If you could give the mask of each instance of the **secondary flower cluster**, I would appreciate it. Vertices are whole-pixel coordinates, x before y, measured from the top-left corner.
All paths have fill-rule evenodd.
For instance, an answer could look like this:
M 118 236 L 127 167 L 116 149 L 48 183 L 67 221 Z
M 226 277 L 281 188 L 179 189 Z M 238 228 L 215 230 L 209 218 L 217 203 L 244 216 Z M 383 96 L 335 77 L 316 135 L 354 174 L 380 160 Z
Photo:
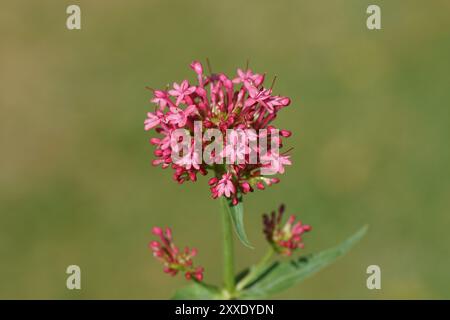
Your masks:
M 279 110 L 289 105 L 291 101 L 288 97 L 273 95 L 272 89 L 263 86 L 265 76 L 251 71 L 238 69 L 236 78 L 229 78 L 223 73 L 206 75 L 200 62 L 194 61 L 190 66 L 197 75 L 197 85 L 192 85 L 186 79 L 179 83 L 174 83 L 172 88 L 164 90 L 152 90 L 154 95 L 151 101 L 157 105 L 154 112 L 148 112 L 144 123 L 146 131 L 152 129 L 162 136 L 150 139 L 150 143 L 156 147 L 154 153 L 157 158 L 152 163 L 163 168 L 173 167 L 174 173 L 173 178 L 180 184 L 188 180 L 196 182 L 198 174 L 206 175 L 209 169 L 213 169 L 216 176 L 208 181 L 213 198 L 224 196 L 231 199 L 235 205 L 238 201 L 238 194 L 252 192 L 255 188 L 262 189 L 279 181 L 279 179 L 262 175 L 265 167 L 269 166 L 277 173 L 284 173 L 284 166 L 291 164 L 289 156 L 278 151 L 283 145 L 282 140 L 290 136 L 292 132 L 285 130 L 279 130 L 270 124 L 276 117 Z M 227 147 L 219 153 L 211 155 L 215 158 L 219 156 L 241 160 L 230 164 L 208 164 L 202 161 L 194 145 L 194 125 L 199 121 L 202 125 L 200 130 L 217 129 L 227 141 Z M 248 141 L 264 137 L 270 144 L 263 153 L 260 145 L 254 147 L 261 158 L 255 163 L 249 159 L 251 148 L 235 149 L 237 142 L 228 134 L 229 130 L 245 130 Z M 181 127 L 193 137 L 187 155 L 183 155 L 182 162 L 174 163 L 173 154 L 179 152 L 173 148 L 173 132 Z M 202 136 L 200 148 L 203 152 L 212 142 Z
M 163 271 L 173 276 L 180 272 L 184 272 L 186 279 L 190 280 L 193 278 L 199 281 L 203 280 L 203 267 L 194 267 L 192 258 L 197 255 L 197 250 L 186 247 L 184 251 L 180 251 L 177 246 L 173 243 L 172 233 L 170 228 L 163 229 L 158 227 L 154 227 L 151 232 L 160 238 L 160 242 L 156 241 L 152 241 L 149 246 L 153 252 L 153 255 L 165 265 Z
M 285 210 L 284 205 L 281 205 L 278 210 L 278 214 L 273 211 L 270 216 L 266 214 L 263 215 L 264 232 L 268 241 L 277 252 L 286 256 L 290 256 L 295 249 L 304 247 L 304 243 L 302 241 L 302 234 L 311 230 L 312 229 L 310 225 L 303 225 L 300 220 L 295 224 L 296 217 L 293 215 L 290 216 L 286 224 L 282 225 L 282 217 Z

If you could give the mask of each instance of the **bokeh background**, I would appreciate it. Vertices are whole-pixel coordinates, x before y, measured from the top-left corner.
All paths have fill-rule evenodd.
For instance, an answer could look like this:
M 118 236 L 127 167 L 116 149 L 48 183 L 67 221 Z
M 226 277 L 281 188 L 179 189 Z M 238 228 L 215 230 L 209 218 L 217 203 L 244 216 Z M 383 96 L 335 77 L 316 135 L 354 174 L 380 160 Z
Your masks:
M 256 250 L 247 249 L 235 242 L 239 269 L 256 261 L 266 250 L 261 228 L 261 214 L 285 202 L 289 213 L 296 213 L 315 229 L 305 237 L 305 253 L 320 250 L 340 242 L 364 224 L 370 224 L 369 234 L 350 253 L 329 268 L 275 298 L 304 299 L 411 299 L 450 298 L 450 227 L 449 141 L 450 2 L 445 0 L 373 1 L 358 0 L 222 1 L 1 1 L 0 19 L 0 298 L 74 299 L 81 298 L 168 299 L 186 280 L 165 276 L 147 248 L 152 225 L 172 226 L 178 245 L 188 244 L 199 248 L 198 263 L 205 266 L 207 282 L 221 282 L 221 247 L 219 205 L 210 198 L 206 179 L 180 186 L 171 180 L 171 172 L 151 167 L 152 150 L 142 126 L 147 111 L 152 109 L 145 86 L 163 87 L 170 82 L 195 78 L 188 66 L 192 60 L 210 58 L 214 70 L 232 74 L 249 59 L 253 70 L 279 76 L 274 91 L 292 98 L 293 103 L 281 113 L 277 125 L 295 132 L 290 141 L 294 163 L 276 186 L 246 197 L 246 227 Z M 82 271 L 82 291 L 69 291 L 65 287 L 67 265 L 78 264 Z M 82 12 L 82 30 L 66 30 L 66 6 L 78 3 Z M 382 291 L 366 289 L 366 266 L 376 264 L 382 268 Z M 378 4 L 382 10 L 382 31 L 366 30 L 367 5 Z

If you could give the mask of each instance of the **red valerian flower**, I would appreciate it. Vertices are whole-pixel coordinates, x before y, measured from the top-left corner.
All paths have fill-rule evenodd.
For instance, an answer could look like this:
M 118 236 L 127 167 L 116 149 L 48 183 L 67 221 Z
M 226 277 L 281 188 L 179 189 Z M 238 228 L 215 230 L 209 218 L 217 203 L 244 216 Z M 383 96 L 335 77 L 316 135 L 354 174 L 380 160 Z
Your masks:
M 188 80 L 184 80 L 180 85 L 176 83 L 173 84 L 174 89 L 173 90 L 169 90 L 169 94 L 172 96 L 177 97 L 176 104 L 177 105 L 178 105 L 187 97 L 191 94 L 195 92 L 196 88 L 195 86 L 189 86 Z
M 153 227 L 152 233 L 160 238 L 160 242 L 156 241 L 150 242 L 149 246 L 153 253 L 154 257 L 163 263 L 165 272 L 173 276 L 180 272 L 184 272 L 186 279 L 190 280 L 193 278 L 199 281 L 203 281 L 203 273 L 204 269 L 201 267 L 194 267 L 192 258 L 197 255 L 197 250 L 193 248 L 191 250 L 187 247 L 181 252 L 173 242 L 172 233 L 170 228 L 163 229 L 158 227 Z
M 214 187 L 211 188 L 214 199 L 215 198 L 219 197 L 225 194 L 225 196 L 229 198 L 231 195 L 235 193 L 235 189 L 234 184 L 233 184 L 231 179 L 232 177 L 230 173 L 225 173 L 227 174 L 223 174 L 222 179 L 218 180 Z M 210 184 L 212 184 L 212 182 L 210 179 Z
M 186 181 L 197 181 L 197 174 L 206 175 L 209 170 L 213 170 L 218 181 L 210 181 L 212 198 L 226 197 L 236 204 L 240 195 L 277 183 L 280 179 L 267 176 L 278 173 L 283 174 L 286 166 L 292 164 L 288 154 L 279 151 L 283 146 L 283 140 L 291 136 L 291 132 L 287 130 L 279 130 L 271 124 L 280 110 L 290 104 L 290 98 L 272 94 L 273 88 L 264 88 L 264 75 L 258 74 L 249 69 L 243 70 L 237 69 L 237 77 L 228 78 L 224 73 L 205 75 L 201 62 L 193 61 L 190 66 L 196 74 L 197 82 L 194 86 L 186 80 L 173 84 L 173 88 L 165 90 L 154 90 L 151 101 L 157 105 L 154 112 L 148 112 L 144 127 L 146 131 L 152 130 L 163 137 L 149 139 L 150 143 L 156 147 L 154 154 L 158 158 L 152 161 L 153 165 L 165 168 L 171 167 L 174 171 L 173 178 L 180 184 Z M 181 128 L 190 134 L 191 143 L 186 143 L 194 147 L 195 123 L 201 123 L 201 139 L 198 145 L 201 152 L 188 147 L 188 155 L 184 154 L 178 162 L 174 159 L 173 154 L 178 152 L 171 143 L 174 132 Z M 202 160 L 212 141 L 205 138 L 205 131 L 213 128 L 220 133 L 226 146 L 220 151 L 210 155 L 216 158 L 229 158 L 231 163 L 212 163 Z M 264 138 L 271 145 L 265 149 L 259 145 L 251 147 L 240 147 L 237 137 L 230 134 L 245 129 L 247 142 Z M 259 153 L 258 161 L 253 161 L 252 153 Z M 272 170 L 268 170 L 269 163 Z
M 303 225 L 301 221 L 295 223 L 296 217 L 293 215 L 290 216 L 286 224 L 282 225 L 282 219 L 285 208 L 282 204 L 278 210 L 278 214 L 273 211 L 270 216 L 266 214 L 263 215 L 264 232 L 269 243 L 271 244 L 275 251 L 282 255 L 289 256 L 298 248 L 303 248 L 304 244 L 302 241 L 302 234 L 311 230 L 312 229 L 310 225 Z

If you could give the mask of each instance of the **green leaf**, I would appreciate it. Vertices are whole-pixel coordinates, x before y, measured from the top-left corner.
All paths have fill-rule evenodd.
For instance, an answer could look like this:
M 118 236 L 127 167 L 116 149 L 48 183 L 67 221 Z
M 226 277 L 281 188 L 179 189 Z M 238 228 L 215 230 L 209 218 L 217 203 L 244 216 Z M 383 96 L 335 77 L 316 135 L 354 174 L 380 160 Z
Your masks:
M 253 247 L 249 241 L 247 235 L 245 231 L 243 218 L 244 214 L 243 204 L 241 196 L 239 197 L 239 201 L 237 205 L 232 205 L 231 200 L 224 197 L 221 197 L 222 204 L 224 209 L 229 213 L 236 233 L 240 241 L 247 247 L 253 249 Z
M 286 289 L 300 282 L 332 263 L 338 258 L 348 252 L 354 244 L 355 244 L 363 237 L 367 230 L 367 226 L 365 226 L 349 238 L 337 246 L 318 253 L 297 259 L 284 262 L 276 262 L 270 265 L 256 281 L 241 292 L 240 297 L 250 299 L 263 297 L 277 293 Z
M 185 287 L 181 288 L 177 290 L 172 298 L 174 300 L 213 300 L 222 299 L 221 293 L 217 287 L 212 286 L 197 282 L 195 282 Z

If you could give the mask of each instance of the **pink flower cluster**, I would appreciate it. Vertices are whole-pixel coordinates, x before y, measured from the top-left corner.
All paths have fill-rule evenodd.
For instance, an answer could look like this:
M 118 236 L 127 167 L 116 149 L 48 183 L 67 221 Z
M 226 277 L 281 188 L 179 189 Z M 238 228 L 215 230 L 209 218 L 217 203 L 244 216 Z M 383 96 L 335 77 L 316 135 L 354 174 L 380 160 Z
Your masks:
M 272 94 L 272 88 L 267 88 L 263 86 L 265 75 L 253 73 L 250 69 L 245 70 L 237 69 L 237 77 L 229 78 L 223 73 L 206 75 L 200 62 L 194 61 L 190 66 L 197 75 L 197 85 L 192 85 L 186 79 L 179 83 L 174 83 L 172 88 L 164 90 L 152 90 L 154 95 L 151 101 L 157 105 L 154 112 L 148 112 L 144 124 L 146 130 L 154 130 L 161 136 L 150 139 L 150 143 L 156 147 L 154 154 L 157 158 L 152 163 L 163 168 L 173 167 L 174 172 L 173 179 L 180 184 L 188 180 L 196 182 L 198 174 L 205 175 L 212 169 L 215 173 L 215 177 L 208 180 L 213 198 L 224 196 L 232 200 L 233 204 L 237 204 L 239 194 L 251 192 L 255 189 L 262 189 L 280 181 L 279 179 L 262 175 L 260 170 L 267 166 L 267 162 L 275 159 L 275 173 L 284 173 L 284 166 L 292 164 L 287 153 L 277 153 L 283 144 L 282 139 L 289 137 L 292 132 L 285 130 L 279 130 L 270 123 L 276 118 L 278 111 L 290 104 L 290 98 Z M 239 163 L 214 165 L 202 162 L 194 147 L 190 148 L 188 155 L 184 156 L 182 164 L 173 162 L 172 155 L 173 149 L 171 141 L 174 130 L 182 128 L 194 136 L 194 124 L 199 120 L 202 124 L 202 130 L 213 129 L 218 129 L 227 140 L 231 140 L 227 135 L 227 129 L 243 130 L 254 129 L 257 136 L 262 135 L 270 142 L 276 131 L 276 149 L 267 148 L 267 152 L 261 155 L 261 161 L 254 163 L 249 161 L 249 150 L 243 150 L 240 154 L 228 149 L 224 149 L 222 154 L 234 158 L 241 158 Z M 212 142 L 205 139 L 200 142 L 203 151 Z M 259 137 L 249 136 L 249 140 Z M 260 129 L 265 129 L 263 134 Z
M 266 214 L 263 215 L 264 232 L 268 241 L 277 252 L 286 256 L 290 256 L 295 249 L 304 247 L 304 243 L 302 241 L 302 234 L 311 230 L 312 229 L 310 225 L 303 225 L 300 220 L 295 224 L 296 217 L 293 215 L 290 216 L 286 224 L 282 225 L 282 217 L 285 209 L 284 205 L 281 205 L 278 210 L 278 215 L 273 211 L 270 216 Z
M 193 278 L 199 281 L 203 281 L 203 273 L 204 269 L 201 267 L 194 267 L 192 258 L 197 255 L 197 250 L 186 247 L 184 251 L 180 251 L 173 242 L 172 233 L 170 228 L 163 229 L 158 227 L 154 227 L 151 232 L 160 238 L 160 242 L 156 241 L 152 241 L 149 246 L 153 252 L 153 255 L 164 264 L 164 272 L 165 272 L 173 276 L 180 272 L 184 272 L 186 279 L 190 280 Z

